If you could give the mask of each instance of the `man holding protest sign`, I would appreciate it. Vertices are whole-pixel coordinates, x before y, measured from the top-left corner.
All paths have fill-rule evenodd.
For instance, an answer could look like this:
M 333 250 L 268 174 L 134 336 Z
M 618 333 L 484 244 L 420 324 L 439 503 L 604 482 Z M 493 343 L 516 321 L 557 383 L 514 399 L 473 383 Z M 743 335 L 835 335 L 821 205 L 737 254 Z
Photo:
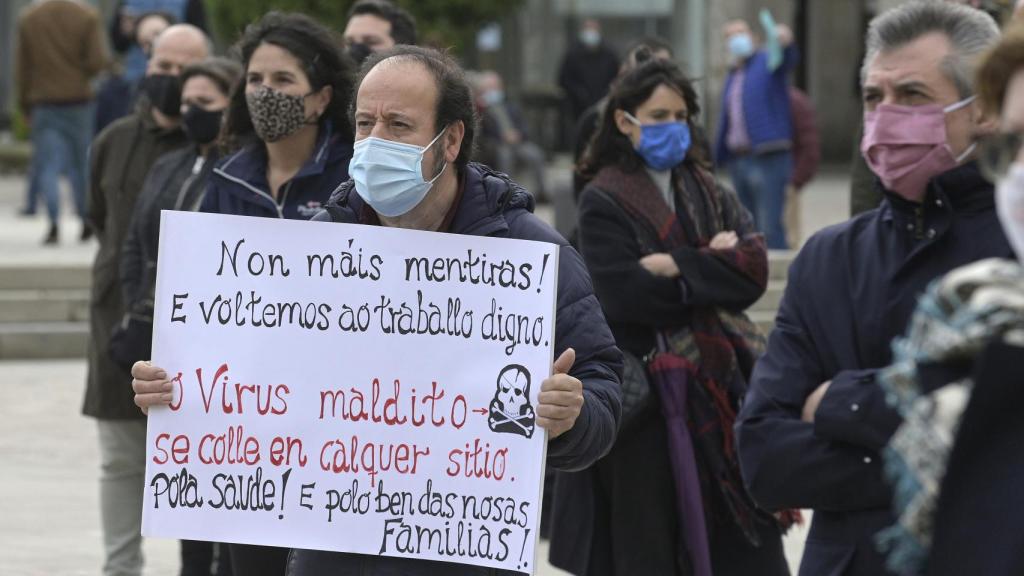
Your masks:
M 549 377 L 531 387 L 529 372 L 513 361 L 498 374 L 496 383 L 480 383 L 475 395 L 485 394 L 479 424 L 512 443 L 544 438 L 533 433 L 533 424 L 547 430 L 546 462 L 555 468 L 573 470 L 587 467 L 608 451 L 614 440 L 620 409 L 618 385 L 622 362 L 578 254 L 555 232 L 532 214 L 533 199 L 524 189 L 482 165 L 468 163 L 476 124 L 470 89 L 460 69 L 449 57 L 430 49 L 406 46 L 372 56 L 357 84 L 355 109 L 356 145 L 350 171 L 354 179 L 338 189 L 320 220 L 483 237 L 473 242 L 484 252 L 475 258 L 436 260 L 415 269 L 416 258 L 406 258 L 405 276 L 443 281 L 437 274 L 472 279 L 447 290 L 454 296 L 470 295 L 482 289 L 478 284 L 524 287 L 553 288 L 551 276 L 544 285 L 543 271 L 551 249 L 558 268 L 557 290 L 549 294 L 554 308 L 554 325 L 546 325 L 551 337 L 532 340 L 537 351 L 557 354 Z M 492 574 L 497 566 L 529 571 L 533 565 L 482 561 L 472 553 L 453 553 L 445 547 L 447 554 L 421 555 L 403 552 L 404 558 L 295 549 L 288 570 L 297 576 L 340 573 L 348 569 L 377 574 Z M 141 362 L 133 368 L 136 403 L 143 408 L 181 402 L 181 380 L 172 381 L 162 369 Z M 494 238 L 542 241 L 544 256 L 536 265 L 480 262 L 507 246 Z M 352 422 L 368 419 L 344 410 L 349 400 L 338 400 L 342 390 L 320 393 L 320 419 L 326 411 Z M 449 452 L 450 470 L 481 457 L 486 470 L 487 450 L 467 443 L 465 452 Z M 392 554 L 402 546 L 402 526 L 385 525 L 385 539 L 380 548 L 366 553 Z M 440 413 L 452 415 L 450 423 L 459 429 L 465 420 L 465 405 L 458 407 L 459 395 L 451 395 L 442 401 Z M 411 243 L 442 246 L 461 241 L 451 236 L 432 236 L 425 242 L 411 239 L 394 250 L 415 250 Z M 370 265 L 364 279 L 389 281 L 387 264 L 374 266 L 373 252 L 366 252 Z M 410 361 L 398 350 L 388 357 L 394 369 L 407 368 Z M 404 453 L 416 468 L 419 441 Z M 492 306 L 480 327 L 485 332 L 488 318 L 503 313 Z M 538 469 L 532 479 L 535 497 L 539 497 L 540 478 Z M 275 405 L 267 392 L 256 389 L 257 401 L 265 393 L 270 412 Z M 429 549 L 438 533 L 428 527 L 426 542 Z M 500 344 L 508 355 L 515 346 L 530 345 L 529 335 L 525 344 Z M 439 556 L 478 566 L 470 567 L 439 560 Z M 383 416 L 373 421 L 388 420 L 388 401 L 383 401 Z M 513 309 L 511 297 L 503 302 L 506 316 Z M 379 390 L 380 398 L 392 398 L 390 387 Z M 361 439 L 379 443 L 384 432 Z M 400 393 L 396 379 L 393 406 L 398 406 Z M 451 321 L 436 329 L 453 334 Z M 331 445 L 337 464 L 341 442 Z M 462 516 L 466 518 L 468 497 L 462 496 Z M 429 397 L 440 401 L 444 392 L 433 391 Z M 470 400 L 471 412 L 477 412 L 480 401 Z M 403 413 L 392 413 L 392 421 L 405 420 Z M 461 361 L 470 364 L 478 359 L 466 354 Z M 376 381 L 371 396 L 375 406 L 378 393 Z M 371 339 L 360 340 L 370 354 Z M 362 367 L 339 366 L 345 373 Z M 325 409 L 324 394 L 330 394 L 331 404 Z M 505 523 L 518 514 L 506 511 Z M 306 224 L 302 228 L 316 232 L 317 226 Z M 484 529 L 469 523 L 468 531 Z M 456 326 L 473 328 L 473 321 Z M 463 539 L 460 521 L 457 541 Z M 277 388 L 274 395 L 290 393 Z M 364 395 L 353 386 L 350 393 Z M 310 324 L 318 324 L 315 313 Z M 420 323 L 414 319 L 410 331 Z

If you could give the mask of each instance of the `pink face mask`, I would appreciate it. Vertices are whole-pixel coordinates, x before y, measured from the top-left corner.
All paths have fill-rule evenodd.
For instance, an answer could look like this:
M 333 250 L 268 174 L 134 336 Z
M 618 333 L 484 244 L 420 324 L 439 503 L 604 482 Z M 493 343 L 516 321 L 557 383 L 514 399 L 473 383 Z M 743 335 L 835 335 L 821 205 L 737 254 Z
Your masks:
M 944 108 L 935 105 L 921 106 L 879 105 L 875 110 L 864 113 L 864 133 L 861 145 L 861 152 L 871 170 L 880 178 L 885 188 L 908 200 L 919 202 L 923 200 L 928 182 L 934 177 L 959 165 L 974 149 L 974 143 L 958 157 L 954 157 L 947 142 L 945 115 L 968 105 L 974 100 L 973 96 Z

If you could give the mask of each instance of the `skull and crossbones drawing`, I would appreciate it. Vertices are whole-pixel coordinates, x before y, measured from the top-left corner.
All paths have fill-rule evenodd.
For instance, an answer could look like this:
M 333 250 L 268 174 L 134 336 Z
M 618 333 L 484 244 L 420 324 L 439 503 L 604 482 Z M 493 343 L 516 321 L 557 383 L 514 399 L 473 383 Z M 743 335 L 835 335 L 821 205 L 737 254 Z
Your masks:
M 500 433 L 510 433 L 519 434 L 531 439 L 534 430 L 536 417 L 535 412 L 530 402 L 530 391 L 531 379 L 529 371 L 523 365 L 513 364 L 505 367 L 498 375 L 495 395 L 489 407 L 489 416 L 488 423 L 491 430 Z

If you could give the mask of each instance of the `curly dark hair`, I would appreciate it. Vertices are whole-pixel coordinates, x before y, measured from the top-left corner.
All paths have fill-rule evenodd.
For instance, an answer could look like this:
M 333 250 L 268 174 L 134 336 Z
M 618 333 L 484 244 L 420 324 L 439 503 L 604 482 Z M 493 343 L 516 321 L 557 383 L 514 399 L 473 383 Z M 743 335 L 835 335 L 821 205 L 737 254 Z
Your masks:
M 349 117 L 348 110 L 352 95 L 352 79 L 353 73 L 350 62 L 341 50 L 342 41 L 339 35 L 304 14 L 275 12 L 268 12 L 257 22 L 248 26 L 233 50 L 247 73 L 250 60 L 258 47 L 264 44 L 272 44 L 285 50 L 299 60 L 313 90 L 317 91 L 328 85 L 333 88 L 331 100 L 321 119 L 331 121 L 335 131 L 350 137 L 354 133 Z M 245 96 L 246 74 L 243 74 L 232 95 L 232 99 L 227 111 L 222 138 L 228 148 L 238 148 L 256 139 Z
M 369 71 L 385 60 L 395 58 L 409 60 L 421 64 L 435 80 L 438 92 L 435 128 L 436 133 L 458 120 L 464 124 L 464 135 L 459 153 L 454 163 L 460 169 L 467 165 L 472 154 L 478 119 L 472 96 L 472 90 L 463 70 L 451 56 L 432 48 L 409 45 L 398 45 L 388 50 L 372 54 L 362 66 L 355 84 L 354 94 L 358 94 L 358 90 Z M 355 97 L 349 114 L 354 115 Z
M 700 113 L 697 94 L 692 84 L 676 63 L 652 58 L 650 52 L 642 49 L 636 54 L 637 66 L 623 74 L 611 87 L 607 107 L 602 115 L 598 129 L 589 143 L 577 168 L 581 180 L 588 183 L 603 167 L 616 165 L 628 172 L 636 171 L 644 166 L 643 160 L 635 150 L 629 138 L 620 132 L 616 124 L 614 112 L 620 109 L 635 115 L 637 108 L 649 99 L 658 86 L 665 85 L 681 95 L 687 107 L 691 132 L 695 132 L 694 120 Z M 686 157 L 688 161 L 693 160 L 699 146 L 692 146 Z

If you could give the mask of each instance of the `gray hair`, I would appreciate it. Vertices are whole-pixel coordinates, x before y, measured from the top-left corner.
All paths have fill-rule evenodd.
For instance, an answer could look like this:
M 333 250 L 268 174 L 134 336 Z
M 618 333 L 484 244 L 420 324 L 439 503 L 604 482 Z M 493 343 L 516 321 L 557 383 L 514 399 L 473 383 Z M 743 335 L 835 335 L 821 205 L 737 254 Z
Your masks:
M 952 47 L 952 53 L 942 64 L 943 71 L 956 86 L 962 99 L 974 94 L 973 78 L 979 57 L 998 42 L 1000 35 L 999 27 L 988 13 L 965 5 L 935 0 L 916 0 L 884 12 L 873 19 L 868 30 L 866 45 L 866 55 L 861 71 L 861 84 L 865 82 L 869 65 L 880 52 L 896 49 L 930 33 L 941 33 L 948 38 Z

